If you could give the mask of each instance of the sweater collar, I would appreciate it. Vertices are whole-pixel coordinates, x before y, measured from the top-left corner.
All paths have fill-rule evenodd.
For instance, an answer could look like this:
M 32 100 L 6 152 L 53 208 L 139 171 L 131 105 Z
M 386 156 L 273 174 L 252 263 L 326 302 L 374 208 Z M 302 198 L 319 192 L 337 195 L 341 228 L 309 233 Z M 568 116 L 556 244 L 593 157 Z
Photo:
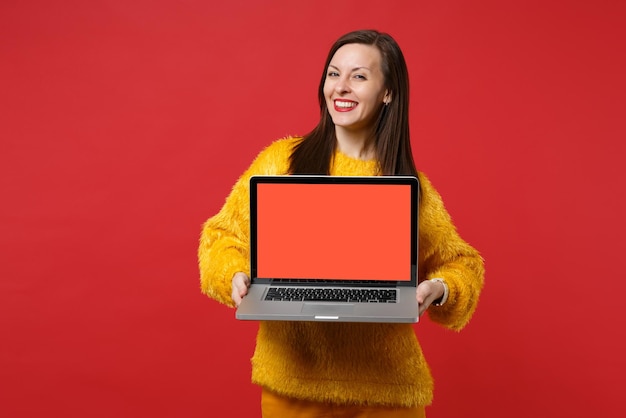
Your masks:
M 331 175 L 348 176 L 370 176 L 379 174 L 379 165 L 377 160 L 363 160 L 349 156 L 337 150 L 334 155 L 333 164 L 331 168 Z

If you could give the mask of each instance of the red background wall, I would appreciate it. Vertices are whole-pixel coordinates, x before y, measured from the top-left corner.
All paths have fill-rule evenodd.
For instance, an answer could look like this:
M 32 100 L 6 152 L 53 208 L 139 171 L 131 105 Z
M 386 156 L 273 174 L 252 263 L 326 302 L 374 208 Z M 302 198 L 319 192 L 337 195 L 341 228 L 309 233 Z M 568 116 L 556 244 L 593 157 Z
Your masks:
M 220 208 L 232 184 L 261 148 L 280 136 L 306 133 L 317 120 L 316 87 L 327 49 L 338 36 L 352 29 L 371 27 L 390 32 L 402 46 L 410 69 L 412 88 L 412 130 L 416 162 L 438 187 L 462 235 L 482 252 L 487 261 L 486 288 L 471 324 L 458 335 L 424 321 L 415 326 L 436 378 L 435 402 L 428 417 L 623 416 L 624 333 L 624 197 L 625 115 L 624 1 L 449 1 L 273 2 L 137 1 L 108 0 L 51 2 L 2 1 L 0 10 L 0 415 L 8 417 L 56 416 L 71 417 L 164 417 L 255 416 L 259 410 L 259 390 L 248 382 L 256 324 L 235 321 L 234 312 L 200 295 L 195 254 L 201 223 Z

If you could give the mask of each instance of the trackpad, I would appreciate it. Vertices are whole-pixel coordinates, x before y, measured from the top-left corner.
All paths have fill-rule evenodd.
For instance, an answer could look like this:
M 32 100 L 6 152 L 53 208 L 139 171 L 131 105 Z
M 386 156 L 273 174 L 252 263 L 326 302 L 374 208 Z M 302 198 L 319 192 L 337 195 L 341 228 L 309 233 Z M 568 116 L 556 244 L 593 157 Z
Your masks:
M 313 303 L 304 303 L 302 308 L 302 312 L 304 313 L 320 315 L 329 315 L 348 314 L 353 312 L 354 306 L 353 304 L 335 304 Z

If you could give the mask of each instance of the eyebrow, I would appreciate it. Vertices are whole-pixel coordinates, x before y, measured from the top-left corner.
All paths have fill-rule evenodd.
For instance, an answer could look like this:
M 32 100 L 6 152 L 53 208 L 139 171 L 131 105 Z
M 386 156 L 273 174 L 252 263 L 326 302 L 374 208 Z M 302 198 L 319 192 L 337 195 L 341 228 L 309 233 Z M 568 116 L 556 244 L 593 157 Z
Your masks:
M 367 70 L 371 72 L 371 70 L 369 67 L 363 66 L 358 66 L 360 67 L 356 67 L 350 70 L 352 72 L 357 71 L 363 69 Z M 339 70 L 339 68 L 331 64 L 329 64 L 329 67 L 331 67 L 337 70 Z

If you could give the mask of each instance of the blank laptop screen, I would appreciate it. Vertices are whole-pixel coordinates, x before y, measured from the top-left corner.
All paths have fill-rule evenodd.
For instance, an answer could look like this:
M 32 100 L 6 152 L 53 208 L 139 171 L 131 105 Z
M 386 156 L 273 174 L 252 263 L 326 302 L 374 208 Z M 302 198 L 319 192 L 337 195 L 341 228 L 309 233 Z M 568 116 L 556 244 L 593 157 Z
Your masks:
M 258 278 L 289 279 L 411 281 L 411 185 L 263 183 L 257 186 L 257 235 L 256 272 Z

